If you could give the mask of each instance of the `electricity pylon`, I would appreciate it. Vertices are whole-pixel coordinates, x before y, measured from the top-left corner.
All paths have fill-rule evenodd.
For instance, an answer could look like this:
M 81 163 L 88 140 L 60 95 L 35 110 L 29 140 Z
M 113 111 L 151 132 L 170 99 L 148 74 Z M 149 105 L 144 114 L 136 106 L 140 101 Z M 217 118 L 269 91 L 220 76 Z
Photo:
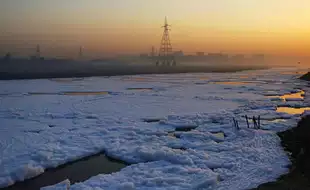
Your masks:
M 162 26 L 164 29 L 160 46 L 158 60 L 156 61 L 156 65 L 159 66 L 159 65 L 168 66 L 172 65 L 175 66 L 176 64 L 176 62 L 173 55 L 171 42 L 170 41 L 169 30 L 170 32 L 170 25 L 168 25 L 167 18 L 166 16 L 165 18 L 165 22 L 164 26 Z

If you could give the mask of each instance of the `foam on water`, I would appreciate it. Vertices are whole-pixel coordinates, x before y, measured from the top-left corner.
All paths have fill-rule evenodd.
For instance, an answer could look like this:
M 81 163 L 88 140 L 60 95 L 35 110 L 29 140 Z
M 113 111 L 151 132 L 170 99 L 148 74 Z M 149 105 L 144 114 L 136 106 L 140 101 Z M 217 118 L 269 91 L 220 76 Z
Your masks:
M 288 171 L 289 159 L 281 146 L 277 131 L 285 130 L 295 125 L 300 115 L 277 112 L 277 108 L 282 101 L 272 101 L 264 96 L 273 91 L 282 96 L 298 88 L 308 92 L 303 82 L 296 79 L 292 79 L 292 75 L 283 75 L 279 73 L 291 70 L 279 69 L 236 73 L 226 73 L 159 75 L 144 75 L 142 80 L 124 80 L 124 77 L 100 77 L 86 78 L 80 81 L 61 83 L 48 80 L 14 81 L 0 81 L 1 88 L 0 94 L 7 94 L 1 96 L 0 117 L 1 122 L 0 137 L 0 188 L 41 174 L 47 168 L 55 168 L 59 165 L 104 151 L 108 156 L 133 164 L 116 173 L 95 176 L 81 183 L 71 184 L 70 189 L 163 189 L 199 189 L 203 188 L 222 189 L 248 189 L 273 180 Z M 102 96 L 82 94 L 62 96 L 28 95 L 34 89 L 41 93 L 58 92 L 99 92 L 103 89 L 116 93 Z M 247 129 L 244 114 L 250 117 L 260 115 L 262 119 L 262 130 Z M 207 78 L 211 81 L 238 81 L 242 85 L 221 85 L 210 82 L 201 83 L 201 78 Z M 239 121 L 240 131 L 232 126 L 232 117 Z M 242 75 L 249 76 L 251 83 L 243 83 Z M 297 101 L 301 105 L 307 104 L 309 100 L 306 95 L 303 101 Z M 58 189 L 57 185 L 48 189 Z M 292 100 L 289 104 L 298 104 Z

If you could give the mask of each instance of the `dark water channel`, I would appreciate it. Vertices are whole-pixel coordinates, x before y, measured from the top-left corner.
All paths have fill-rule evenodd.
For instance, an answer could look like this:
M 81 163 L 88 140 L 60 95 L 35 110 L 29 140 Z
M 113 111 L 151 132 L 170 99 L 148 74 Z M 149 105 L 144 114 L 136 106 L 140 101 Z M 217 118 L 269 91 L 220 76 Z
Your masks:
M 53 185 L 68 179 L 70 180 L 71 184 L 84 181 L 90 178 L 99 174 L 108 174 L 119 171 L 123 168 L 127 166 L 127 164 L 121 161 L 119 161 L 109 158 L 101 153 L 96 155 L 90 156 L 83 159 L 60 166 L 54 169 L 48 169 L 42 174 L 34 178 L 26 180 L 22 182 L 15 183 L 14 185 L 4 188 L 0 189 L 1 190 L 38 190 L 42 187 Z

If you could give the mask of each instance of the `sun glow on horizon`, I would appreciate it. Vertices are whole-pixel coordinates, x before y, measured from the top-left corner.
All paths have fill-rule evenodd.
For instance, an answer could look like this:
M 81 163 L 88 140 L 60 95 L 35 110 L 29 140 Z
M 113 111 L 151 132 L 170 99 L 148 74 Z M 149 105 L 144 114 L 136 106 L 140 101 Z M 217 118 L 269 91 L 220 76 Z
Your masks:
M 308 55 L 310 51 L 310 1 L 304 0 L 295 1 L 291 0 L 286 1 L 276 0 L 271 1 L 265 0 L 257 1 L 239 0 L 231 1 L 221 0 L 217 1 L 205 0 L 195 0 L 190 2 L 183 0 L 178 0 L 147 2 L 140 0 L 116 1 L 98 0 L 89 1 L 77 0 L 73 2 L 57 0 L 52 1 L 44 0 L 39 1 L 31 0 L 20 1 L 16 0 L 5 0 L 0 2 L 0 7 L 4 7 L 4 11 L 1 11 L 0 23 L 1 29 L 0 39 L 2 43 L 0 50 L 13 49 L 26 49 L 38 43 L 50 49 L 56 45 L 68 48 L 83 46 L 94 52 L 105 52 L 113 54 L 119 52 L 148 52 L 151 46 L 159 46 L 164 16 L 168 16 L 168 22 L 172 25 L 171 36 L 172 44 L 175 49 L 181 49 L 186 52 L 203 51 L 207 52 L 256 53 L 302 55 Z

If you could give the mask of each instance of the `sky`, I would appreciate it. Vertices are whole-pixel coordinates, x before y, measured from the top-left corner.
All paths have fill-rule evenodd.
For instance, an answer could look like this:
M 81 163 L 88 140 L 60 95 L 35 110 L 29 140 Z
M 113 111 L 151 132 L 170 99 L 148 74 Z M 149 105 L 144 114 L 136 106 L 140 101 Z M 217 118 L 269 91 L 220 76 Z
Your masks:
M 95 56 L 118 54 L 150 52 L 153 45 L 158 49 L 163 31 L 162 27 L 166 15 L 171 26 L 171 42 L 174 50 L 182 50 L 189 53 L 200 51 L 208 52 L 239 53 L 249 54 L 256 53 L 283 55 L 296 55 L 305 56 L 309 54 L 310 50 L 310 0 L 176 0 L 158 0 L 154 1 L 148 0 L 0 0 L 0 53 L 10 51 L 16 54 L 27 55 L 35 51 L 36 44 L 40 44 L 41 49 L 46 55 L 55 56 L 74 56 L 78 54 L 79 47 L 83 45 L 84 53 Z

